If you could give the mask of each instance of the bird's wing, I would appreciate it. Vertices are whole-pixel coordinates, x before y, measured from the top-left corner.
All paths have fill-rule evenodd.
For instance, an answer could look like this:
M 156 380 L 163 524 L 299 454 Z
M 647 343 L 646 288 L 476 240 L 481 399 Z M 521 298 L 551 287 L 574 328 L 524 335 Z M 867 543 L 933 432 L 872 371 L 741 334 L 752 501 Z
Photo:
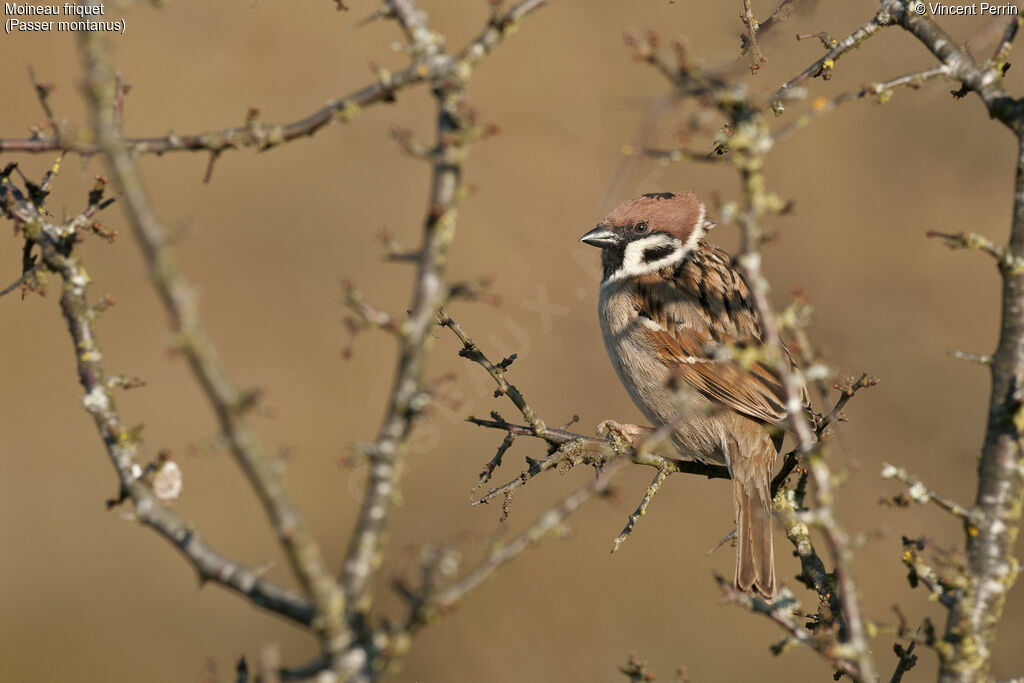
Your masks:
M 677 376 L 709 399 L 743 414 L 767 423 L 780 424 L 787 419 L 786 392 L 776 369 L 756 357 L 762 346 L 763 332 L 747 286 L 723 252 L 706 246 L 696 259 L 687 259 L 667 277 L 647 279 L 639 284 L 643 315 L 650 317 L 650 323 L 644 325 L 655 353 Z M 716 350 L 731 346 L 733 357 L 722 360 L 715 359 Z M 784 344 L 782 350 L 790 367 L 797 367 Z M 809 402 L 805 388 L 802 397 L 805 408 L 809 410 Z

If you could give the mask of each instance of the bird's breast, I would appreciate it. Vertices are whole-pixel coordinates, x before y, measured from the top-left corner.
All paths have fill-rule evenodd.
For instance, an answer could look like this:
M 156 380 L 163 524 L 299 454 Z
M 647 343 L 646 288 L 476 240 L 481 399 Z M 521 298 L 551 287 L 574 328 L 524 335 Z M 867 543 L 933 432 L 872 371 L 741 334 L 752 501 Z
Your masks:
M 603 286 L 599 300 L 599 318 L 606 349 L 617 375 L 636 405 L 647 418 L 657 424 L 671 419 L 674 413 L 674 397 L 667 387 L 670 374 L 669 368 L 660 362 L 644 331 L 644 325 L 651 322 L 640 315 L 634 303 L 635 299 L 627 288 L 614 284 Z

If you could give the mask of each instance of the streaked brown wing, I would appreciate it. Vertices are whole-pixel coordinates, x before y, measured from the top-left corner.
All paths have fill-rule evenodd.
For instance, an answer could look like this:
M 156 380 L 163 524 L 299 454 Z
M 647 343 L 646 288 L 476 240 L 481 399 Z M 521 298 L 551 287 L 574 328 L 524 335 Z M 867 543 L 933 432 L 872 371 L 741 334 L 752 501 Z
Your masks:
M 783 422 L 787 417 L 785 406 L 785 391 L 775 372 L 760 362 L 753 363 L 748 371 L 735 361 L 717 361 L 701 348 L 684 348 L 679 336 L 665 332 L 652 332 L 657 352 L 663 362 L 671 367 L 680 378 L 710 399 L 748 416 L 768 423 L 777 424 Z
M 756 360 L 746 370 L 738 361 L 717 361 L 712 357 L 716 348 L 728 344 L 740 348 L 761 346 L 762 329 L 745 283 L 724 252 L 703 244 L 698 253 L 683 262 L 666 281 L 664 273 L 639 284 L 639 292 L 646 305 L 642 306 L 654 324 L 649 326 L 650 341 L 661 360 L 689 384 L 708 398 L 750 417 L 776 425 L 787 418 L 785 391 L 776 370 Z M 784 345 L 783 350 L 791 366 L 796 366 Z M 803 404 L 809 409 L 808 395 L 803 391 Z

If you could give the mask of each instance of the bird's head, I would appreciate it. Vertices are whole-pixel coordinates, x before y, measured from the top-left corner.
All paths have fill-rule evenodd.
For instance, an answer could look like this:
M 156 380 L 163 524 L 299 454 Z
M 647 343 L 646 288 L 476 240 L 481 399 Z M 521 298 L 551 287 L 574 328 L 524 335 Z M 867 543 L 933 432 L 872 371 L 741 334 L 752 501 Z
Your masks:
M 603 283 L 640 276 L 677 263 L 694 249 L 714 223 L 707 220 L 704 206 L 691 191 L 679 193 L 662 192 L 641 195 L 623 202 L 617 206 L 594 228 L 580 238 L 581 242 L 602 249 Z

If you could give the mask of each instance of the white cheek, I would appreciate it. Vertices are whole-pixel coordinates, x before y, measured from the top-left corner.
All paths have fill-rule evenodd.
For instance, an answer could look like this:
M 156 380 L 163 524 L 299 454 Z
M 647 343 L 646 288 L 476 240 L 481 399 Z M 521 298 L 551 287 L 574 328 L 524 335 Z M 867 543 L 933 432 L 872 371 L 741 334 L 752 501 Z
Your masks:
M 700 211 L 696 226 L 684 245 L 684 254 L 688 254 L 695 248 L 697 244 L 707 233 L 707 229 L 705 228 L 706 212 L 704 205 L 700 203 Z

